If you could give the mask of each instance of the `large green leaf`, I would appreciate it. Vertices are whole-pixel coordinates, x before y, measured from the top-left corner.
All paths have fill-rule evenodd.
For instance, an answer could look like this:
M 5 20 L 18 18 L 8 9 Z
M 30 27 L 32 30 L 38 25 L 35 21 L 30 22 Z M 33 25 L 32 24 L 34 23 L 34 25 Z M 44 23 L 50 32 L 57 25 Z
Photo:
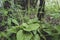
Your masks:
M 23 30 L 20 30 L 19 32 L 18 30 L 17 36 L 17 40 L 30 40 L 32 37 L 33 36 L 32 33 L 27 33 L 29 32 L 25 33 L 24 34 Z
M 29 25 L 25 23 L 22 24 L 23 30 L 27 31 L 31 31 L 36 30 L 38 29 L 40 25 L 37 23 L 31 24 Z

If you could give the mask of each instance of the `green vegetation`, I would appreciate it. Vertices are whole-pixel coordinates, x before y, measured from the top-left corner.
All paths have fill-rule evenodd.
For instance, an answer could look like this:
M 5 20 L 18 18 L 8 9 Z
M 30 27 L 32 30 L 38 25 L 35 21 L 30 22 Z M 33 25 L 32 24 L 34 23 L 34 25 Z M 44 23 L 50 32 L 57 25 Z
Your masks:
M 28 5 L 28 12 L 27 9 L 25 10 L 20 9 L 23 8 L 19 5 L 17 4 L 19 3 L 18 1 L 15 5 L 13 0 L 8 0 L 11 4 L 10 6 L 12 7 L 5 9 L 3 4 L 6 0 L 0 0 L 0 40 L 60 40 L 60 5 L 59 0 L 45 0 L 45 15 L 43 19 L 42 17 L 42 21 L 39 21 L 37 17 L 38 9 L 39 8 L 30 8 L 30 5 Z

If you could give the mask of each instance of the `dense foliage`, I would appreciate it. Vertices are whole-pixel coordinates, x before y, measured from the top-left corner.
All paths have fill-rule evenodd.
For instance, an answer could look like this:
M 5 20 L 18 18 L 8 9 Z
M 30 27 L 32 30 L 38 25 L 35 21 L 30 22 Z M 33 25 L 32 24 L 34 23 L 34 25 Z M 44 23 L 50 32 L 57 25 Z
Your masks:
M 45 0 L 45 14 L 44 19 L 43 17 L 41 21 L 39 21 L 37 17 L 38 9 L 39 9 L 38 6 L 34 8 L 30 7 L 30 5 L 28 5 L 28 11 L 27 9 L 23 10 L 21 9 L 24 7 L 21 7 L 19 0 L 17 1 L 18 0 L 13 1 L 15 0 L 0 0 L 0 40 L 60 40 L 60 5 L 59 0 Z

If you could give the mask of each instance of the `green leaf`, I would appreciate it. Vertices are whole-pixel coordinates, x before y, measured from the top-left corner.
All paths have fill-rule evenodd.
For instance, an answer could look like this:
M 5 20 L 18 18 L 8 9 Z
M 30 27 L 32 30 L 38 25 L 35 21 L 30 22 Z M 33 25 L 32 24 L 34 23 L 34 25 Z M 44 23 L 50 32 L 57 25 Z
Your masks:
M 32 37 L 33 36 L 32 33 L 24 33 L 23 29 L 22 31 L 21 29 L 19 32 L 18 30 L 17 36 L 17 40 L 30 40 Z
M 11 25 L 11 18 L 8 18 L 8 22 L 7 20 L 8 25 Z
M 5 16 L 7 16 L 8 12 L 8 11 L 3 9 L 3 10 L 0 11 L 4 13 L 2 14 Z
M 19 25 L 18 21 L 16 19 L 12 19 L 12 22 L 17 25 Z
M 40 38 L 38 34 L 37 34 L 34 36 L 33 37 L 31 40 L 40 40 Z
M 43 30 L 50 35 L 54 34 L 51 32 L 53 30 L 49 29 L 44 30 L 46 29 Z
M 36 18 L 34 19 L 30 19 L 28 22 L 28 24 L 37 23 L 38 21 Z
M 58 32 L 60 35 L 60 25 L 55 27 L 54 27 Z
M 22 29 L 26 31 L 30 31 L 37 30 L 38 29 L 40 25 L 37 23 L 33 24 L 28 25 L 28 27 L 24 28 Z
M 25 29 L 26 27 L 27 29 L 28 25 L 27 23 L 23 23 L 22 25 Z

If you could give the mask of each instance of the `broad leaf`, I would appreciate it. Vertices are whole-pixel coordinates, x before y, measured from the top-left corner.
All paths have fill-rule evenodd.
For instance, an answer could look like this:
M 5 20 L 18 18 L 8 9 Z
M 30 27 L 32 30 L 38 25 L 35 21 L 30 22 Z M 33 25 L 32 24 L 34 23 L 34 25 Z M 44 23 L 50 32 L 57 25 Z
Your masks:
M 25 33 L 21 30 L 19 32 L 18 30 L 17 36 L 17 40 L 30 40 L 32 37 L 33 36 L 32 33 L 27 33 L 29 32 Z
M 23 30 L 27 31 L 31 31 L 36 30 L 38 29 L 40 25 L 37 23 L 33 24 L 28 25 L 28 27 L 27 28 L 23 28 Z

